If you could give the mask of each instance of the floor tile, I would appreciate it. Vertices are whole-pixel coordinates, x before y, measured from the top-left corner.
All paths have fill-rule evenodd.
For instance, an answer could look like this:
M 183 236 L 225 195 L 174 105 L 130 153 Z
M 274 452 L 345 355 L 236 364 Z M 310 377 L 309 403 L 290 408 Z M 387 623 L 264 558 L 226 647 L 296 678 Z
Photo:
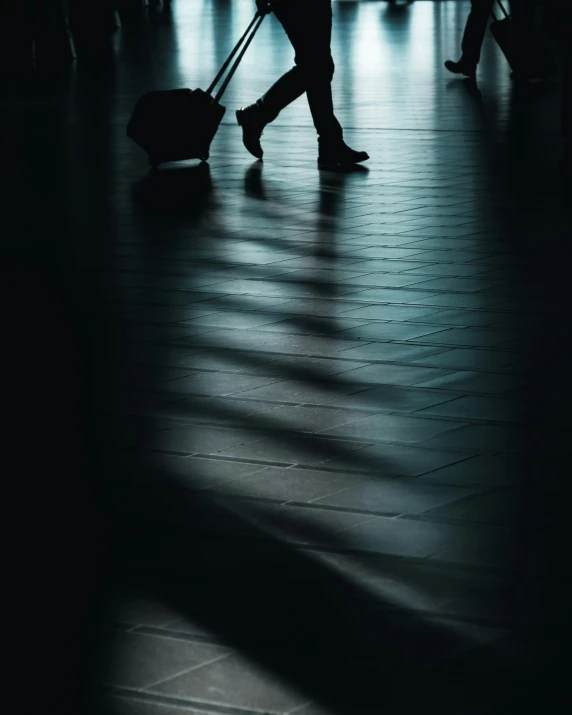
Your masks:
M 518 400 L 502 399 L 492 397 L 466 396 L 454 399 L 448 402 L 421 410 L 417 414 L 451 418 L 511 422 L 518 422 L 523 420 L 523 414 L 522 405 Z
M 233 655 L 220 661 L 164 682 L 154 686 L 151 691 L 176 696 L 183 696 L 188 693 L 198 700 L 207 703 L 223 703 L 230 700 L 238 706 L 264 712 L 279 713 L 287 712 L 297 706 L 307 702 L 308 698 L 303 696 L 237 655 Z
M 228 652 L 225 648 L 169 638 L 133 633 L 117 633 L 113 640 L 113 659 L 109 666 L 109 673 L 106 683 L 121 687 L 146 688 L 157 682 L 171 678 L 183 672 L 191 670 L 199 666 L 225 657 Z
M 231 494 L 269 499 L 281 502 L 291 501 L 296 502 L 308 502 L 353 486 L 365 479 L 355 474 L 338 473 L 331 471 L 313 471 L 309 469 L 269 467 L 248 477 L 241 476 L 227 481 L 214 489 L 215 493 L 226 494 Z
M 364 416 L 352 422 L 323 430 L 322 434 L 357 438 L 377 442 L 420 442 L 430 438 L 462 427 L 463 423 L 433 419 L 427 419 L 423 422 L 418 422 L 419 418 L 412 416 L 406 416 L 378 414 L 371 416 Z
M 517 456 L 496 454 L 492 455 L 484 454 L 478 454 L 428 472 L 422 476 L 424 481 L 447 484 L 494 486 L 505 486 L 517 483 L 521 480 L 524 472 L 525 462 L 523 458 Z
M 384 517 L 380 516 L 347 530 L 345 534 L 347 543 L 355 548 L 375 553 L 414 557 L 426 557 L 450 547 L 450 544 L 458 544 L 477 538 L 477 531 L 464 526 L 454 526 L 450 525 Z
M 436 508 L 444 503 L 450 503 L 471 495 L 471 491 L 461 487 L 439 487 L 420 483 L 413 480 L 400 479 L 385 483 L 370 483 L 352 487 L 338 493 L 319 498 L 313 503 L 333 506 L 351 508 L 380 513 L 393 514 L 413 513 L 418 514 Z

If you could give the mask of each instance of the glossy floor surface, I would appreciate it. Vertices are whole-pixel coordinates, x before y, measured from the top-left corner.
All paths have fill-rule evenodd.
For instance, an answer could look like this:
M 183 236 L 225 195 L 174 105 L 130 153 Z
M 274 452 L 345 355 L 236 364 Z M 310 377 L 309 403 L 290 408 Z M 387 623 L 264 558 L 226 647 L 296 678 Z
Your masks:
M 570 196 L 563 187 L 559 76 L 545 84 L 518 88 L 490 35 L 486 39 L 476 85 L 447 74 L 442 61 L 457 58 L 468 2 L 334 2 L 334 102 L 348 142 L 372 157 L 362 169 L 344 174 L 316 170 L 317 141 L 303 97 L 263 132 L 264 163 L 255 162 L 243 147 L 233 111 L 254 100 L 292 63 L 292 50 L 274 16 L 266 20 L 223 99 L 227 111 L 206 164 L 165 165 L 149 176 L 146 155 L 124 135 L 135 102 L 145 90 L 206 86 L 253 14 L 251 0 L 176 0 L 124 18 L 106 53 L 81 55 L 63 76 L 2 97 L 6 131 L 4 289 L 11 371 L 14 485 L 39 527 L 21 547 L 27 554 L 26 613 L 45 619 L 47 642 L 77 642 L 94 598 L 107 610 L 95 651 L 104 665 L 105 711 L 125 715 L 418 713 L 421 709 L 456 715 L 522 712 L 524 703 L 546 710 L 545 695 L 560 696 L 569 589 L 566 573 L 566 503 L 569 468 Z M 69 673 L 57 696 L 63 699 L 77 657 L 63 654 L 55 667 Z

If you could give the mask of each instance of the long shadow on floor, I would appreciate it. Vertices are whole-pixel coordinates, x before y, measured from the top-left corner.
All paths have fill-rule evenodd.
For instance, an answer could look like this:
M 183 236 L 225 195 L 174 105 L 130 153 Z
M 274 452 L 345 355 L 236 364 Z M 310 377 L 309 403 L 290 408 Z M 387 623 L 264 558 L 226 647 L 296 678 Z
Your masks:
M 182 483 L 168 473 L 150 471 L 145 454 L 138 450 L 116 452 L 103 426 L 99 433 L 101 464 L 106 466 L 100 494 L 101 509 L 109 528 L 102 564 L 111 564 L 102 577 L 104 599 L 121 589 L 164 604 L 186 618 L 209 628 L 223 640 L 339 715 L 376 712 L 411 713 L 429 702 L 450 713 L 463 713 L 492 698 L 492 692 L 511 693 L 522 685 L 515 660 L 493 644 L 474 649 L 477 643 L 443 624 L 400 606 L 377 595 L 373 608 L 368 592 L 297 547 L 273 535 L 244 504 L 233 506 L 194 490 L 192 473 Z M 179 191 L 168 182 L 168 203 L 154 216 L 162 226 L 161 211 L 167 211 L 169 222 L 200 225 L 209 204 L 209 189 L 193 184 L 193 199 L 187 205 L 184 198 L 189 187 L 186 177 Z M 278 521 L 281 528 L 300 540 L 321 540 L 342 550 L 346 544 L 342 535 L 335 536 L 316 526 L 301 525 L 284 514 Z M 318 216 L 323 228 L 335 236 L 336 191 L 326 176 L 327 191 L 322 192 Z M 262 435 L 290 438 L 284 424 L 250 423 Z M 111 643 L 104 640 L 93 651 L 105 664 Z M 122 339 L 115 343 L 110 355 L 121 357 L 127 349 Z M 208 346 L 208 333 L 200 341 L 201 347 Z M 145 418 L 152 431 L 152 411 Z M 106 631 L 102 629 L 93 636 L 99 640 Z M 200 242 L 200 229 L 191 235 Z M 380 467 L 379 461 L 370 465 L 372 471 Z M 336 254 L 334 245 L 327 260 Z M 160 191 L 153 198 L 161 203 Z M 125 388 L 131 390 L 127 374 Z M 330 448 L 329 456 L 339 456 Z M 466 651 L 474 651 L 468 661 Z

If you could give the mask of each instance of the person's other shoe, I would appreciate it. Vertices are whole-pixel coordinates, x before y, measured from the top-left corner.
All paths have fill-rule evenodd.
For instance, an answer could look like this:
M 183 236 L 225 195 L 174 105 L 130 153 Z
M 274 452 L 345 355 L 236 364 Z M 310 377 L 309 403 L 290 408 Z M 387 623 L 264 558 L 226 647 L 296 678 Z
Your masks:
M 263 150 L 260 143 L 260 139 L 264 129 L 265 123 L 261 117 L 261 109 L 255 104 L 236 110 L 236 116 L 238 124 L 242 127 L 243 139 L 243 143 L 246 149 L 254 156 L 260 160 L 263 156 Z
M 348 167 L 367 160 L 371 157 L 364 151 L 357 151 L 352 149 L 344 143 L 335 145 L 324 145 L 321 141 L 319 147 L 318 168 L 327 169 Z
M 445 61 L 444 66 L 451 72 L 457 74 L 462 74 L 468 77 L 472 78 L 476 78 L 476 65 L 471 64 L 462 59 L 457 62 L 450 60 Z

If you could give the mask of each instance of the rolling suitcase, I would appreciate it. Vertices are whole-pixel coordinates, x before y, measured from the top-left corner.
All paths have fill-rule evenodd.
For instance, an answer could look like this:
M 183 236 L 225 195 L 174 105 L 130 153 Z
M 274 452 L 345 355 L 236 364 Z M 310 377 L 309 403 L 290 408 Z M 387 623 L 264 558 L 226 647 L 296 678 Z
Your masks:
M 206 91 L 199 89 L 184 89 L 161 91 L 151 91 L 141 97 L 136 106 L 127 127 L 127 135 L 147 152 L 151 167 L 155 168 L 161 163 L 191 159 L 200 159 L 205 162 L 209 157 L 210 146 L 226 110 L 219 102 L 228 84 L 264 18 L 264 14 L 257 12 L 245 33 L 238 42 Z M 242 44 L 242 49 L 229 71 L 216 95 L 212 96 L 214 89 L 226 71 Z
M 555 72 L 557 68 L 557 63 L 552 55 L 542 42 L 541 38 L 535 31 L 534 27 L 527 28 L 525 37 L 521 38 L 521 43 L 526 49 L 526 56 L 518 57 L 515 48 L 513 21 L 500 0 L 495 0 L 504 15 L 503 19 L 497 19 L 494 8 L 491 13 L 493 20 L 490 25 L 490 31 L 505 57 L 515 76 L 521 78 L 545 79 Z

